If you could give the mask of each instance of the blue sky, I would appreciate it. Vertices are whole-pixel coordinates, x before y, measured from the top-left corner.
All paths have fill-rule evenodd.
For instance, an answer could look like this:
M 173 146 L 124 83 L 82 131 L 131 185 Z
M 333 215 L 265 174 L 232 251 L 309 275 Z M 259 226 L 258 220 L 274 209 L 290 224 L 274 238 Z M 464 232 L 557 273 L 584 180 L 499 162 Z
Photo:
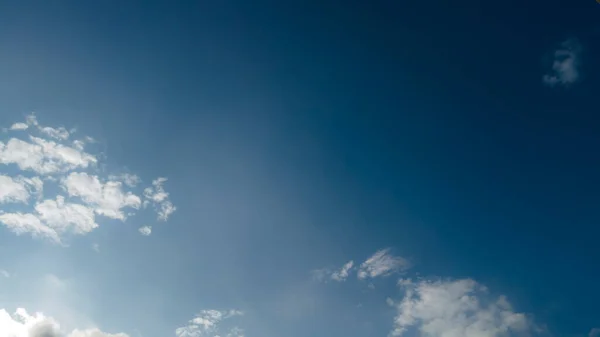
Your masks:
M 600 5 L 594 1 L 465 2 L 381 1 L 232 1 L 61 1 L 0 1 L 0 337 L 101 337 L 406 336 L 411 337 L 600 336 L 599 240 L 598 116 Z

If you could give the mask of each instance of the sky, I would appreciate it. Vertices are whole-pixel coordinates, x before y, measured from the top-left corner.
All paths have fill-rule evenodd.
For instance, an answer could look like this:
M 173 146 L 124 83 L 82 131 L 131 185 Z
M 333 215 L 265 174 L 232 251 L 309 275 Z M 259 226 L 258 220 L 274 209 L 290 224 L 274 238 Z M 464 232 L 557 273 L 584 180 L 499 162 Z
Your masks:
M 69 1 L 0 1 L 0 337 L 294 337 L 317 336 L 489 337 L 535 336 L 600 337 L 599 169 L 600 123 L 597 100 L 600 87 L 600 4 L 593 0 L 423 2 L 410 0 L 344 1 Z

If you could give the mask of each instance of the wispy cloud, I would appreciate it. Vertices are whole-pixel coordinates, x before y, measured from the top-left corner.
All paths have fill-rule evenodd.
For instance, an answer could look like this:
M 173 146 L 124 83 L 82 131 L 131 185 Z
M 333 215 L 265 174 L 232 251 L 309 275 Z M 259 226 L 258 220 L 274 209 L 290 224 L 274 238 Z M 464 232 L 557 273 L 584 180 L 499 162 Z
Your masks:
M 0 208 L 0 223 L 18 235 L 27 234 L 36 237 L 45 238 L 60 244 L 66 235 L 85 235 L 99 226 L 98 217 L 102 217 L 124 221 L 142 208 L 142 195 L 148 203 L 152 203 L 159 219 L 165 221 L 176 210 L 163 186 L 167 178 L 156 178 L 150 187 L 134 190 L 141 180 L 136 174 L 105 174 L 96 166 L 99 162 L 98 157 L 85 151 L 86 144 L 93 142 L 93 138 L 86 136 L 71 141 L 72 132 L 63 127 L 52 127 L 41 125 L 33 114 L 26 117 L 26 121 L 13 124 L 9 130 L 22 132 L 19 138 L 11 138 L 0 142 L 0 165 L 6 165 L 17 171 L 16 175 L 0 175 L 0 205 L 11 203 L 26 204 L 29 208 L 16 213 L 13 207 L 4 209 Z M 45 184 L 53 184 L 57 186 L 48 190 L 60 192 L 50 196 L 45 195 Z
M 311 271 L 312 277 L 315 281 L 322 282 L 326 282 L 330 280 L 341 282 L 345 281 L 348 277 L 353 268 L 354 264 L 353 260 L 348 262 L 344 264 L 341 268 L 336 269 L 324 268 L 313 270 Z
M 348 278 L 350 270 L 353 268 L 354 263 L 353 261 L 349 261 L 340 269 L 332 273 L 331 278 L 336 281 L 344 281 Z
M 588 335 L 590 337 L 600 337 L 600 328 L 595 328 L 591 329 L 591 330 Z
M 511 305 L 504 296 L 494 297 L 490 295 L 485 287 L 470 279 L 429 281 L 423 280 L 415 282 L 409 279 L 399 280 L 399 285 L 404 294 L 404 298 L 397 302 L 388 298 L 388 304 L 396 308 L 397 312 L 394 321 L 394 328 L 389 335 L 396 336 L 403 336 L 412 328 L 419 336 L 430 337 L 438 336 L 455 337 L 469 336 L 476 337 L 525 336 L 534 331 L 540 331 L 527 315 L 514 311 Z
M 543 76 L 543 82 L 547 85 L 554 87 L 555 86 L 568 86 L 577 82 L 580 78 L 580 73 L 581 53 L 582 47 L 577 39 L 569 39 L 562 42 L 557 50 L 554 51 L 551 68 L 548 73 Z
M 222 322 L 227 319 L 235 316 L 239 316 L 243 315 L 243 312 L 236 310 L 228 310 L 224 311 L 214 310 L 203 310 L 192 319 L 190 319 L 186 325 L 176 329 L 175 333 L 177 337 L 211 337 L 216 336 L 239 337 L 244 337 L 244 333 L 243 330 L 236 326 L 226 328 L 222 326 Z
M 158 214 L 158 219 L 164 221 L 168 220 L 169 216 L 176 211 L 176 207 L 173 205 L 169 199 L 169 193 L 165 192 L 164 185 L 168 178 L 161 177 L 154 180 L 151 187 L 147 187 L 144 191 L 144 195 L 145 199 L 144 204 L 146 206 L 152 204 L 155 208 Z
M 390 249 L 386 248 L 378 251 L 362 263 L 359 268 L 357 275 L 359 279 L 363 279 L 374 278 L 382 276 L 386 276 L 396 272 L 400 272 L 409 269 L 412 265 L 409 260 L 399 256 L 394 256 L 390 254 Z

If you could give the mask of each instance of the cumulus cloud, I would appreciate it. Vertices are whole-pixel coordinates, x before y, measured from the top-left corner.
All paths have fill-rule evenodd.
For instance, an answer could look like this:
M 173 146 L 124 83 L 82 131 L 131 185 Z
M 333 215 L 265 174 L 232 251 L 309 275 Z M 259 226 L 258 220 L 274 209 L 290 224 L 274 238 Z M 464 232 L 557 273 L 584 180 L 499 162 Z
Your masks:
M 71 197 L 79 197 L 87 204 L 94 208 L 95 212 L 101 215 L 114 219 L 125 220 L 125 215 L 121 209 L 128 207 L 138 209 L 141 204 L 141 199 L 136 195 L 130 192 L 124 192 L 122 189 L 122 182 L 114 181 L 101 182 L 98 176 L 87 175 L 87 173 L 73 172 L 66 177 L 62 182 L 63 187 Z
M 30 135 L 30 142 L 15 138 L 11 138 L 7 143 L 0 142 L 0 164 L 15 164 L 22 170 L 26 170 L 33 171 L 39 174 L 55 174 L 77 169 L 85 169 L 97 163 L 97 159 L 93 156 L 80 150 L 51 141 L 36 137 Z
M 56 231 L 42 223 L 38 217 L 33 214 L 27 213 L 5 213 L 0 215 L 0 222 L 4 224 L 11 231 L 18 235 L 29 234 L 34 237 L 42 238 L 46 238 L 56 243 L 60 243 L 61 241 Z
M 366 279 L 389 275 L 395 272 L 405 271 L 411 267 L 410 261 L 402 257 L 390 255 L 390 249 L 386 248 L 378 251 L 360 265 L 357 275 L 359 279 Z
M 576 39 L 569 39 L 561 43 L 560 47 L 553 53 L 553 58 L 551 70 L 543 76 L 543 82 L 550 86 L 568 86 L 577 82 L 580 77 L 580 60 L 582 47 Z
M 48 239 L 59 244 L 66 235 L 85 235 L 99 226 L 97 218 L 102 217 L 124 221 L 142 207 L 142 198 L 138 195 L 143 195 L 146 203 L 153 205 L 158 214 L 159 220 L 166 221 L 176 208 L 169 199 L 169 195 L 163 186 L 167 178 L 156 178 L 150 187 L 133 191 L 142 180 L 134 173 L 104 175 L 97 165 L 100 159 L 84 150 L 85 145 L 94 141 L 92 137 L 85 136 L 79 139 L 70 140 L 71 132 L 63 127 L 52 127 L 41 125 L 34 114 L 27 116 L 25 123 L 15 123 L 9 129 L 26 131 L 23 137 L 0 141 L 0 165 L 11 165 L 10 169 L 4 172 L 18 171 L 16 175 L 0 174 L 0 206 L 9 203 L 24 204 L 30 208 L 25 210 L 12 208 L 6 209 L 0 208 L 0 223 L 18 235 L 25 234 Z M 49 196 L 44 195 L 47 190 L 59 193 Z M 49 188 L 45 190 L 45 184 L 56 185 Z
M 389 335 L 396 336 L 402 336 L 413 330 L 418 336 L 429 337 L 494 337 L 527 335 L 539 330 L 527 315 L 515 311 L 504 296 L 493 298 L 485 287 L 470 279 L 429 281 L 425 280 L 415 281 L 408 279 L 399 280 L 399 286 L 404 292 L 404 298 L 398 302 L 388 299 L 388 303 L 396 308 L 397 313 L 394 319 L 394 328 Z
M 144 198 L 147 199 L 143 202 L 146 206 L 151 203 L 155 208 L 157 212 L 159 220 L 166 221 L 169 217 L 176 209 L 169 199 L 169 194 L 164 189 L 164 184 L 167 180 L 167 178 L 161 177 L 154 180 L 151 187 L 147 187 L 144 191 Z
M 16 180 L 8 176 L 0 175 L 0 203 L 13 202 L 17 202 L 26 203 L 29 198 L 29 192 L 24 183 Z
M 69 231 L 78 234 L 84 234 L 90 232 L 98 226 L 95 221 L 94 210 L 83 205 L 72 203 L 66 203 L 63 196 L 58 195 L 55 200 L 45 200 L 34 207 L 36 211 L 39 219 L 49 227 L 58 232 L 63 233 Z
M 144 227 L 140 227 L 138 230 L 143 236 L 147 236 L 151 235 L 152 231 L 152 230 L 151 226 L 142 226 Z
M 28 129 L 29 126 L 25 123 L 18 122 L 20 123 L 14 123 L 10 128 L 10 130 L 24 130 Z
M 0 337 L 91 337 L 128 337 L 128 335 L 123 333 L 112 334 L 103 332 L 97 328 L 93 328 L 80 330 L 74 330 L 68 333 L 61 330 L 60 324 L 52 318 L 38 312 L 30 315 L 25 309 L 19 308 L 12 315 L 4 309 L 0 309 Z
M 236 310 L 218 311 L 220 310 L 203 310 L 186 324 L 186 325 L 176 329 L 175 333 L 177 337 L 205 337 L 221 336 L 224 334 L 229 337 L 243 337 L 244 335 L 243 330 L 235 326 L 228 328 L 222 326 L 223 321 L 231 317 L 243 315 L 243 312 Z

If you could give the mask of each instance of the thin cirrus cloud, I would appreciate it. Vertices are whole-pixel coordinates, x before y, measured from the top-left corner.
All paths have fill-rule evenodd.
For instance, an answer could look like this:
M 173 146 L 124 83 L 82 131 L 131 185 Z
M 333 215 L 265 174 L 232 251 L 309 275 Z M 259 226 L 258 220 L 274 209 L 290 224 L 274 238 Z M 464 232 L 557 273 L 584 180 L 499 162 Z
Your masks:
M 561 43 L 558 49 L 553 52 L 552 65 L 548 72 L 543 77 L 543 82 L 547 85 L 552 87 L 559 86 L 568 86 L 580 81 L 581 53 L 582 49 L 581 45 L 577 39 L 572 38 L 566 40 Z
M 391 249 L 390 248 L 380 249 L 358 266 L 355 265 L 353 260 L 347 262 L 341 267 L 336 269 L 324 268 L 313 270 L 311 273 L 315 281 L 326 282 L 330 280 L 341 282 L 346 281 L 352 272 L 356 272 L 357 278 L 362 280 L 388 276 L 392 274 L 405 271 L 412 267 L 411 263 L 408 259 L 398 256 L 391 255 Z
M 407 270 L 413 266 L 408 259 L 390 254 L 391 249 L 387 248 L 379 250 L 361 264 L 357 272 L 357 277 L 360 279 L 374 278 L 387 276 L 393 273 L 401 272 Z
M 150 187 L 135 189 L 142 182 L 138 175 L 129 173 L 104 175 L 97 167 L 99 161 L 98 157 L 85 151 L 86 145 L 93 142 L 93 138 L 86 136 L 71 140 L 75 132 L 62 127 L 55 128 L 41 125 L 34 114 L 27 116 L 25 122 L 14 123 L 11 127 L 5 130 L 8 135 L 17 132 L 15 136 L 0 142 L 0 223 L 17 235 L 28 234 L 34 237 L 44 238 L 59 244 L 68 236 L 88 234 L 101 225 L 100 218 L 107 218 L 124 222 L 132 215 L 141 210 L 144 203 L 153 205 L 157 215 L 157 220 L 166 221 L 176 209 L 164 187 L 167 178 L 156 178 Z M 45 184 L 55 184 L 59 193 L 52 195 L 45 195 Z M 26 205 L 25 209 L 21 208 L 15 209 L 14 204 Z M 19 173 L 12 175 L 6 172 L 13 172 L 15 167 Z
M 25 309 L 19 308 L 12 315 L 4 309 L 0 309 L 0 336 L 13 337 L 104 337 L 129 337 L 124 333 L 120 333 L 112 334 L 104 332 L 97 328 L 77 329 L 67 333 L 61 330 L 59 322 L 51 317 L 47 317 L 42 313 L 37 312 L 32 314 L 28 313 Z
M 244 331 L 240 328 L 236 326 L 225 326 L 223 322 L 235 316 L 242 316 L 243 312 L 236 310 L 227 310 L 223 311 L 217 310 L 202 310 L 192 319 L 188 321 L 186 325 L 180 327 L 175 330 L 175 335 L 178 337 L 211 337 L 215 336 L 238 337 L 244 337 Z
M 404 293 L 404 297 L 398 301 L 388 298 L 387 303 L 396 309 L 391 336 L 402 336 L 406 335 L 428 337 L 461 337 L 465 336 L 476 337 L 529 336 L 543 331 L 531 319 L 528 315 L 515 311 L 504 295 L 496 297 L 489 294 L 488 289 L 471 279 L 430 281 L 426 280 L 414 281 L 410 279 L 402 279 L 397 283 Z

